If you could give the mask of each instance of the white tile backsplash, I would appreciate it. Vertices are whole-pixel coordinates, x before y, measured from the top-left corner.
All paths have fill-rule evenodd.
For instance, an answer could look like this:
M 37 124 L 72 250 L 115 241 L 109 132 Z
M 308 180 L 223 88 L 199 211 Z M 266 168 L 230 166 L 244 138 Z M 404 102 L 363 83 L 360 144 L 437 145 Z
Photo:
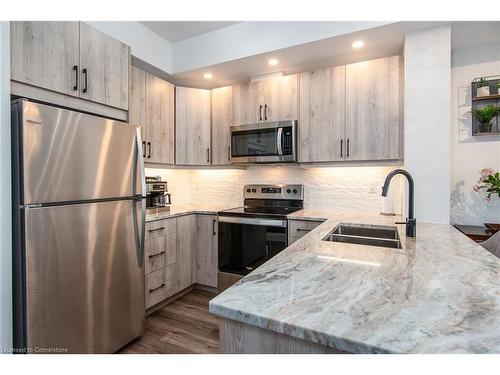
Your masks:
M 312 167 L 290 166 L 252 166 L 245 169 L 154 169 L 146 168 L 146 175 L 159 175 L 168 182 L 169 191 L 172 195 L 173 202 L 179 204 L 220 203 L 229 207 L 235 207 L 242 204 L 243 185 L 248 184 L 274 184 L 279 183 L 304 185 L 304 207 L 311 209 L 363 210 L 369 213 L 380 213 L 384 204 L 384 199 L 380 194 L 385 177 L 394 167 Z M 396 213 L 401 213 L 401 181 L 398 176 L 392 181 L 389 197 Z

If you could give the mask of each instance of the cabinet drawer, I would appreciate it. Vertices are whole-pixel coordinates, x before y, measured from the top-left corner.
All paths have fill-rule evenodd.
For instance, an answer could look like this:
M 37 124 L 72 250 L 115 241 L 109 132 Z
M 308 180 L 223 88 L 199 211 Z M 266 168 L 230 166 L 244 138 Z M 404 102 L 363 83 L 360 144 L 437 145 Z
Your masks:
M 168 287 L 166 281 L 166 276 L 165 267 L 156 271 L 146 275 L 145 291 L 146 297 L 146 309 L 158 303 L 167 298 L 167 291 Z
M 157 237 L 163 236 L 170 233 L 175 233 L 176 229 L 176 218 L 172 219 L 160 220 L 146 223 L 146 241 Z
M 145 261 L 145 271 L 146 275 L 165 267 L 166 265 L 165 252 L 159 252 L 159 253 L 148 255 Z
M 162 236 L 155 237 L 145 241 L 145 247 L 146 267 L 145 272 L 147 274 L 158 269 L 176 263 L 176 233 L 169 233 Z
M 288 232 L 289 242 L 290 244 L 290 239 L 294 238 L 296 239 L 300 238 L 315 228 L 323 222 L 321 221 L 306 221 L 288 220 Z

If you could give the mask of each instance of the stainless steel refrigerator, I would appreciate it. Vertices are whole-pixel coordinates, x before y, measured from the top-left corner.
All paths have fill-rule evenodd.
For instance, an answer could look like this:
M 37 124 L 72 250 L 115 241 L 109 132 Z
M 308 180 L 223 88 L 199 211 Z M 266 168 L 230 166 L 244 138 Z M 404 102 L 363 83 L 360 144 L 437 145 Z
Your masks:
M 143 329 L 145 313 L 144 276 L 145 183 L 140 132 L 138 127 L 121 122 L 19 99 L 12 103 L 13 203 L 14 345 L 17 351 L 48 353 L 66 352 L 75 353 L 112 353 L 140 335 Z

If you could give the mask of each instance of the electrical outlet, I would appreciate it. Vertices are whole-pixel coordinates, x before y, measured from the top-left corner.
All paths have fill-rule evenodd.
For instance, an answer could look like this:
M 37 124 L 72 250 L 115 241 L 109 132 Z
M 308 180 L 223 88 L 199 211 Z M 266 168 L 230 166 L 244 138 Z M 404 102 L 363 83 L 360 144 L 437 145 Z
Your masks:
M 381 188 L 376 182 L 372 182 L 370 185 L 368 193 L 372 195 L 382 194 L 381 193 Z

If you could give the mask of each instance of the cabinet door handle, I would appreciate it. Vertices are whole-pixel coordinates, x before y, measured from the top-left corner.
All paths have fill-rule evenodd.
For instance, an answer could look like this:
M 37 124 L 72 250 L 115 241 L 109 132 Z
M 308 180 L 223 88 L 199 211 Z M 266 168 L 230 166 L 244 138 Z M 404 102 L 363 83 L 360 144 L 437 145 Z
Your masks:
M 74 65 L 73 69 L 75 72 L 75 85 L 73 86 L 73 90 L 76 91 L 78 91 L 78 77 L 79 79 L 78 66 L 76 65 Z
M 312 229 L 308 229 L 296 228 L 296 231 L 299 232 L 299 231 L 302 232 L 310 232 L 311 230 Z
M 259 105 L 259 120 L 262 121 L 262 105 Z
M 343 139 L 341 139 L 340 142 L 340 157 L 343 157 Z
M 345 156 L 349 157 L 350 151 L 350 141 L 348 137 L 347 142 L 347 155 Z
M 146 142 L 144 141 L 142 141 L 143 154 L 143 158 L 147 157 L 146 156 Z
M 227 158 L 228 156 L 228 161 L 230 161 L 231 157 L 230 146 L 228 146 L 227 151 L 228 149 Z
M 82 73 L 84 77 L 84 86 L 82 91 L 83 93 L 87 93 L 88 85 L 88 72 L 87 68 L 84 68 L 82 71 Z
M 155 291 L 164 287 L 165 287 L 166 284 L 164 283 L 162 283 L 159 287 L 151 289 L 149 289 L 149 293 L 153 293 Z
M 213 234 L 215 237 L 216 233 L 216 227 L 215 229 L 216 223 L 216 219 L 213 219 L 213 228 L 212 228 L 213 230 Z
M 267 120 L 267 106 L 268 108 L 267 104 L 265 104 L 264 111 L 264 120 Z
M 207 148 L 207 161 L 206 159 L 207 163 L 210 163 L 210 150 L 211 149 Z
M 148 232 L 152 232 L 159 231 L 165 229 L 165 227 L 163 226 L 161 227 L 160 227 L 152 229 L 148 229 Z
M 151 158 L 151 142 L 147 142 L 148 150 L 148 156 L 146 157 Z
M 166 253 L 164 252 L 166 251 L 163 251 L 156 254 L 150 255 L 149 254 L 149 258 L 153 258 L 159 256 Z

